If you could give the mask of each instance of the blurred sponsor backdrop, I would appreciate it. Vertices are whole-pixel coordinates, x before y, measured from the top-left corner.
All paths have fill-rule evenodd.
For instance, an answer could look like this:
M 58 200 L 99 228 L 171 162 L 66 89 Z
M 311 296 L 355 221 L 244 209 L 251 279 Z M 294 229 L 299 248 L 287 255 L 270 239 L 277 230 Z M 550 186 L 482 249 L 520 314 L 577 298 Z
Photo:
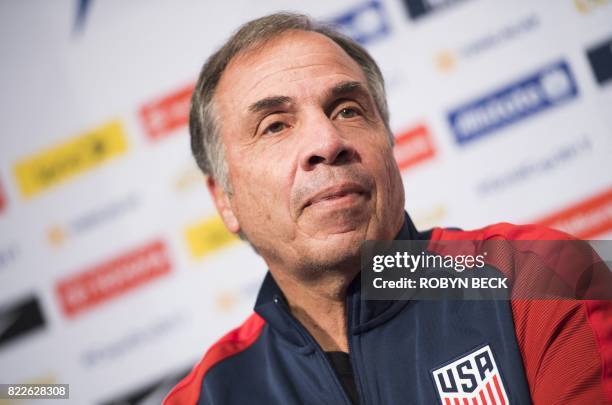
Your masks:
M 296 10 L 336 24 L 371 51 L 386 76 L 392 127 L 397 137 L 396 156 L 405 180 L 407 209 L 420 229 L 441 226 L 478 227 L 494 222 L 543 223 L 591 240 L 612 238 L 612 2 L 605 0 L 512 1 L 471 0 L 205 1 L 132 1 L 108 0 L 0 2 L 0 81 L 1 85 L 0 196 L 0 383 L 69 382 L 72 404 L 158 404 L 166 392 L 196 362 L 210 344 L 249 315 L 265 266 L 249 247 L 226 232 L 205 192 L 204 180 L 190 156 L 187 121 L 190 94 L 203 61 L 241 22 L 278 10 Z

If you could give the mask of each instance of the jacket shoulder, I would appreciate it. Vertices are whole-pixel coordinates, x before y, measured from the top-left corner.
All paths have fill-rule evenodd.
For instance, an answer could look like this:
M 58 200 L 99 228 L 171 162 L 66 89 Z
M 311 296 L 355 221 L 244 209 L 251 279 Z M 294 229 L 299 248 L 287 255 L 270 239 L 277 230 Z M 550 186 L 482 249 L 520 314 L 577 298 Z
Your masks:
M 525 373 L 534 403 L 606 403 L 612 399 L 612 314 L 612 301 L 603 300 L 533 299 L 511 300 L 511 308 L 517 343 L 521 352 Z M 522 252 L 535 253 L 546 268 L 553 269 L 557 275 L 568 275 L 577 262 L 589 265 L 599 256 L 586 244 L 566 233 L 540 225 L 516 225 L 508 223 L 498 223 L 478 229 L 466 231 L 455 229 L 435 228 L 432 233 L 432 241 L 465 241 L 467 246 L 489 240 L 517 241 L 513 245 L 513 254 Z M 509 274 L 518 266 L 513 260 L 501 260 L 504 254 L 496 254 L 497 262 L 492 263 L 505 274 Z M 531 272 L 523 271 L 522 276 L 529 276 Z M 544 243 L 537 241 L 554 241 Z
M 564 232 L 536 224 L 518 225 L 505 222 L 501 222 L 477 229 L 473 230 L 464 230 L 453 228 L 435 228 L 432 233 L 432 240 L 487 240 L 492 239 L 515 240 L 569 240 L 575 238 Z
M 206 374 L 211 368 L 224 360 L 245 350 L 251 346 L 259 337 L 264 326 L 265 322 L 258 314 L 254 313 L 239 327 L 229 332 L 214 344 L 210 348 L 202 358 L 193 368 L 189 374 L 185 377 L 168 393 L 163 402 L 164 405 L 195 404 L 199 400 L 202 387 L 202 383 Z

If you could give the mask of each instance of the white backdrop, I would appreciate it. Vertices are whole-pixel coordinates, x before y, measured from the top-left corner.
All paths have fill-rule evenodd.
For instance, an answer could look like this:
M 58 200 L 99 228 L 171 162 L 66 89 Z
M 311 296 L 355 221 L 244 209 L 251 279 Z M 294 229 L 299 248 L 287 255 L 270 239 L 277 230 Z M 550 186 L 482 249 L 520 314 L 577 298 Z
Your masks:
M 266 266 L 248 247 L 228 234 L 219 221 L 189 151 L 186 117 L 190 93 L 204 59 L 242 22 L 274 11 L 293 10 L 340 23 L 345 31 L 364 44 L 380 64 L 387 81 L 392 127 L 397 137 L 397 158 L 403 170 L 408 210 L 418 227 L 455 226 L 467 229 L 501 221 L 548 224 L 584 238 L 612 238 L 612 2 L 603 0 L 515 1 L 468 0 L 208 1 L 1 1 L 0 5 L 0 100 L 2 114 L 0 148 L 0 383 L 69 382 L 72 404 L 158 403 L 170 387 L 197 361 L 209 345 L 248 316 Z

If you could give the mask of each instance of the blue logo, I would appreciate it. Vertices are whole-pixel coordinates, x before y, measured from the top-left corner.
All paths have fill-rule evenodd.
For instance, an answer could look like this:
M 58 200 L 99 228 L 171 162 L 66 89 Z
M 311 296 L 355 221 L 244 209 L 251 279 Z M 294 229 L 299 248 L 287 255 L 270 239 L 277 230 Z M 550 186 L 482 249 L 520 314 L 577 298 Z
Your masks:
M 478 138 L 492 133 L 497 130 L 530 117 L 538 113 L 569 101 L 577 97 L 578 93 L 576 82 L 568 65 L 565 61 L 559 61 L 545 67 L 530 75 L 480 98 L 450 111 L 447 116 L 448 121 L 456 140 L 460 144 L 465 144 Z
M 332 24 L 346 35 L 363 45 L 385 37 L 390 33 L 390 28 L 382 4 L 377 0 L 373 0 L 366 3 L 362 4 L 331 20 Z
M 76 14 L 73 27 L 73 32 L 78 32 L 82 30 L 85 24 L 86 18 L 91 5 L 92 0 L 78 0 Z
M 409 16 L 411 19 L 416 20 L 426 16 L 440 9 L 445 8 L 453 4 L 458 2 L 460 0 L 402 0 L 405 6 Z
M 587 50 L 587 56 L 594 75 L 598 83 L 601 85 L 612 81 L 612 38 L 610 38 L 605 41 Z

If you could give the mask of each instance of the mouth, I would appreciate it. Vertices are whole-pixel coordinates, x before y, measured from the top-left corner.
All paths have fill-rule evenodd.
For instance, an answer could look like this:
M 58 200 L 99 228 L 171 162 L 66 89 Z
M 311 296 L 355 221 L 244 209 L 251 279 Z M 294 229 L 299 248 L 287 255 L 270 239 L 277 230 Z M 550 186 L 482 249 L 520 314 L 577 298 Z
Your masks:
M 320 206 L 333 206 L 347 204 L 352 204 L 364 197 L 368 198 L 369 192 L 362 186 L 355 183 L 345 183 L 327 188 L 317 193 L 308 199 L 302 208 L 305 209 L 315 205 Z

